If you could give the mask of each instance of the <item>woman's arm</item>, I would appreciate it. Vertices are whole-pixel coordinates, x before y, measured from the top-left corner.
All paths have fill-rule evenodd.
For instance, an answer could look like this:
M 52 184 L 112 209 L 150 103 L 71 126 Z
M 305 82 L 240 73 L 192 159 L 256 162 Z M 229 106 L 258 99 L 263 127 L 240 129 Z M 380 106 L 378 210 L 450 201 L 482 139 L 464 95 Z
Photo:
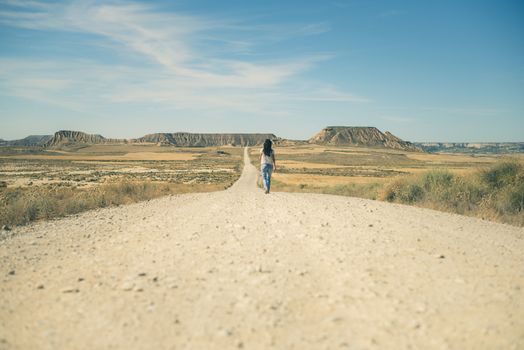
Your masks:
M 273 171 L 276 171 L 276 162 L 274 152 L 272 153 L 273 167 Z

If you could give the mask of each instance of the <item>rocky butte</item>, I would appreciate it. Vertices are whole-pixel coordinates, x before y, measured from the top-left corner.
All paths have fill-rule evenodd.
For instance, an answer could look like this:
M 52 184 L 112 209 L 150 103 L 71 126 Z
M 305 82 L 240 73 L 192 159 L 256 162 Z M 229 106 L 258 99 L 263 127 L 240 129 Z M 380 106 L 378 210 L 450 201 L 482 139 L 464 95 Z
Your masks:
M 94 134 L 88 134 L 83 132 L 77 131 L 62 130 L 57 132 L 48 140 L 42 145 L 45 147 L 54 147 L 72 144 L 99 144 L 122 143 L 126 143 L 128 140 L 118 139 L 107 139 L 100 135 Z
M 219 146 L 231 145 L 236 146 L 253 146 L 263 144 L 265 139 L 279 140 L 279 138 L 273 134 L 267 134 L 247 133 L 243 134 L 229 133 L 189 133 L 185 132 L 169 133 L 159 133 L 149 134 L 136 139 L 110 139 L 97 134 L 89 134 L 78 131 L 61 130 L 57 132 L 52 136 L 47 136 L 44 142 L 40 142 L 40 145 L 47 148 L 55 148 L 68 145 L 87 144 L 122 144 L 151 143 L 159 145 L 170 145 L 182 147 L 196 147 Z M 9 141 L 13 145 L 18 141 Z
M 309 143 L 327 145 L 349 145 L 371 147 L 381 147 L 409 151 L 422 151 L 421 149 L 412 143 L 399 138 L 387 131 L 383 133 L 375 127 L 357 127 L 335 126 L 330 126 L 325 128 L 315 135 L 309 140 Z
M 132 140 L 133 142 L 148 143 L 153 143 L 171 145 L 183 147 L 196 147 L 219 146 L 231 145 L 236 146 L 250 146 L 261 145 L 267 139 L 279 139 L 273 134 L 259 134 L 255 133 L 251 134 L 223 133 L 198 133 L 179 132 L 175 133 L 161 133 L 149 134 L 137 139 Z

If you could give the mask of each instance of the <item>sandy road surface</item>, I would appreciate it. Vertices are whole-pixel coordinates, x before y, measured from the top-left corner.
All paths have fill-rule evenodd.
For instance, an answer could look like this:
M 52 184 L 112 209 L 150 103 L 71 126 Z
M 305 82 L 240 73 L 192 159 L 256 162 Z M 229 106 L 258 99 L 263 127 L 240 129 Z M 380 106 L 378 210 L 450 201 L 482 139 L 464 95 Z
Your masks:
M 324 195 L 276 193 L 267 196 L 255 187 L 256 169 L 248 162 L 239 181 L 226 192 L 174 196 L 128 206 L 92 211 L 74 217 L 17 228 L 15 236 L 0 242 L 0 349 L 375 349 L 524 349 L 524 229 L 438 212 L 367 200 Z

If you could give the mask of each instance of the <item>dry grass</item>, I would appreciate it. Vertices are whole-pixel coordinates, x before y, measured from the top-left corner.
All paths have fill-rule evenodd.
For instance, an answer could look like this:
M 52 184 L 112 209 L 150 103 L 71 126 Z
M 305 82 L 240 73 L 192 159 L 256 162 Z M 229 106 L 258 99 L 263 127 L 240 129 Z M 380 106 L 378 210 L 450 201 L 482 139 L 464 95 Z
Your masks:
M 309 193 L 314 193 L 338 195 L 357 197 L 369 199 L 377 199 L 383 186 L 382 184 L 373 182 L 361 183 L 352 183 L 338 184 L 327 186 L 304 183 L 289 185 L 291 184 L 279 181 L 277 178 L 272 179 L 271 187 L 273 191 Z M 261 183 L 258 184 L 261 188 Z
M 89 161 L 114 161 L 137 160 L 193 160 L 198 154 L 184 153 L 170 153 L 164 152 L 160 153 L 154 152 L 133 152 L 120 155 L 113 155 L 109 154 L 105 155 L 92 155 L 84 153 L 66 152 L 59 152 L 61 153 L 54 152 L 54 154 L 23 154 L 15 157 L 9 156 L 0 156 L 0 158 L 44 160 L 66 160 Z
M 447 171 L 432 171 L 421 174 L 396 179 L 385 186 L 381 192 L 380 199 L 388 201 L 415 205 L 445 211 L 483 218 L 524 227 L 524 165 L 518 162 L 500 162 L 489 168 L 469 175 L 461 175 Z
M 524 161 L 524 156 L 519 154 L 510 156 L 450 154 L 429 154 L 382 149 L 309 145 L 276 147 L 278 171 L 274 173 L 272 189 L 276 191 L 324 193 L 385 200 L 478 217 L 520 226 L 524 226 L 524 214 L 521 201 L 524 179 L 522 172 Z M 504 186 L 491 186 L 485 179 L 486 174 L 498 173 L 505 166 L 509 169 L 518 169 L 510 181 L 506 181 Z M 258 150 L 251 150 L 251 160 L 258 166 Z
M 8 188 L 0 189 L 0 225 L 21 225 L 36 220 L 60 217 L 92 209 L 132 203 L 151 199 L 167 195 L 192 192 L 205 192 L 219 190 L 226 188 L 230 185 L 216 184 L 196 184 L 192 185 L 184 184 L 149 182 L 136 182 L 123 180 L 118 182 L 105 184 L 89 189 L 81 189 L 51 185 L 32 188 Z
M 333 176 L 327 175 L 283 173 L 275 172 L 273 178 L 283 184 L 291 186 L 302 185 L 306 185 L 312 187 L 328 187 L 342 185 L 360 184 L 381 183 L 385 181 L 385 179 L 368 176 Z
M 131 203 L 176 193 L 198 192 L 219 190 L 229 187 L 240 175 L 242 160 L 242 149 L 229 147 L 186 148 L 163 147 L 147 145 L 96 145 L 73 150 L 50 151 L 27 148 L 0 149 L 0 225 L 20 225 L 35 220 L 53 218 L 101 207 Z

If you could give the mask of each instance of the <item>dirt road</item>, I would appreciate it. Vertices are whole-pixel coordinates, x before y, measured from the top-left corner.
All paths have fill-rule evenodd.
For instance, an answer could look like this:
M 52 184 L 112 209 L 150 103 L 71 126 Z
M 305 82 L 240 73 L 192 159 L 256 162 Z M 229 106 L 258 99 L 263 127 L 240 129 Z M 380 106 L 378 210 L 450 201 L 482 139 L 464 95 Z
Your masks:
M 524 349 L 524 229 L 433 211 L 354 198 L 312 194 L 273 193 L 267 196 L 255 186 L 257 173 L 246 157 L 247 162 L 240 180 L 230 189 L 220 192 L 174 196 L 127 206 L 93 211 L 59 220 L 39 223 L 16 229 L 14 237 L 0 241 L 0 349 L 413 349 Z

